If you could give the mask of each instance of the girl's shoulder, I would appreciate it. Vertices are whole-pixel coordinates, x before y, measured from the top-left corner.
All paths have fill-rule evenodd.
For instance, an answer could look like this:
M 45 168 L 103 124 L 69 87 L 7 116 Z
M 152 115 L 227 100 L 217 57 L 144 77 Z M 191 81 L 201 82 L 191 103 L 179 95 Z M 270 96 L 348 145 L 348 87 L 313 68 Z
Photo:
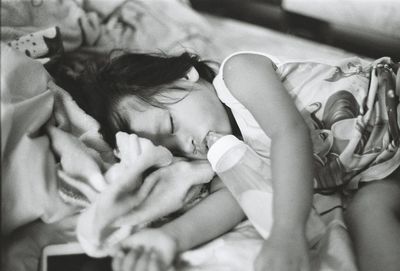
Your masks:
M 258 56 L 261 58 L 266 58 L 270 60 L 274 65 L 279 66 L 282 62 L 280 59 L 275 56 L 260 52 L 254 51 L 238 51 L 227 56 L 222 62 L 220 66 L 219 73 L 222 73 L 226 64 L 229 63 L 235 62 L 235 60 L 245 59 L 247 56 L 254 58 L 254 56 Z
M 275 74 L 281 62 L 277 57 L 260 52 L 250 51 L 239 51 L 230 55 L 223 60 L 220 66 L 219 71 L 213 81 L 214 87 L 220 99 L 224 102 L 231 104 L 238 104 L 237 100 L 233 96 L 234 88 L 243 90 L 248 88 L 239 86 L 248 86 L 249 83 L 255 84 L 259 81 L 268 78 L 268 74 Z
M 292 59 L 282 58 L 262 52 L 254 51 L 239 51 L 229 55 L 222 61 L 215 79 L 217 83 L 225 82 L 229 78 L 249 78 L 253 75 L 257 75 L 267 67 L 266 64 L 270 67 L 266 69 L 270 72 L 273 72 L 279 76 L 281 76 L 283 71 L 288 70 L 292 72 L 296 70 L 295 67 L 309 63 L 316 65 L 323 64 L 318 61 L 312 61 L 301 59 Z M 268 69 L 272 66 L 273 69 Z
M 270 64 L 269 67 L 273 66 L 271 67 L 276 71 L 281 62 L 277 57 L 263 53 L 254 51 L 239 51 L 230 55 L 223 60 L 220 66 L 216 77 L 213 81 L 219 83 L 225 82 L 229 78 L 235 78 L 236 81 L 239 78 L 248 78 L 252 74 L 256 73 L 267 66 L 264 64 Z

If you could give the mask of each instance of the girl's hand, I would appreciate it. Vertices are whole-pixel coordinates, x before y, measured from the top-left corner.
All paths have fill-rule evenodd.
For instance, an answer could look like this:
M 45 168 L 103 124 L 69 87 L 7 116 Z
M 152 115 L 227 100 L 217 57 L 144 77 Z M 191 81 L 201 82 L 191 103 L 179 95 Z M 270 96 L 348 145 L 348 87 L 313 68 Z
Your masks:
M 112 226 L 134 225 L 144 221 L 149 221 L 169 214 L 182 208 L 196 193 L 192 193 L 195 188 L 200 188 L 202 184 L 208 183 L 214 176 L 214 174 L 209 163 L 204 160 L 199 160 L 195 161 L 177 161 L 166 167 L 160 168 L 147 176 L 138 192 L 138 198 L 144 198 L 139 208 L 133 209 L 128 213 L 115 220 Z
M 150 140 L 140 138 L 136 135 L 119 132 L 116 136 L 120 159 L 120 163 L 115 164 L 106 172 L 105 176 L 108 182 L 108 186 L 96 198 L 96 199 L 79 217 L 77 228 L 77 234 L 79 241 L 89 255 L 96 257 L 106 256 L 108 252 L 117 242 L 128 234 L 126 227 L 117 233 L 112 225 L 117 219 L 123 217 L 140 205 L 147 197 L 155 183 L 142 189 L 143 177 L 144 173 L 149 169 L 167 165 L 172 161 L 172 154 L 164 147 L 153 145 Z M 133 226 L 131 224 L 123 226 Z
M 160 146 L 156 146 L 149 140 L 141 138 L 134 134 L 130 134 L 119 132 L 115 135 L 119 151 L 120 162 L 112 166 L 107 172 L 105 176 L 109 184 L 106 190 L 101 193 L 98 197 L 97 204 L 97 213 L 99 213 L 104 221 L 107 213 L 109 217 L 105 223 L 107 224 L 124 215 L 140 204 L 147 196 L 152 187 L 147 186 L 143 189 L 141 186 L 143 182 L 143 175 L 145 171 L 152 167 L 158 167 L 165 166 L 172 162 L 172 154 L 165 148 Z M 112 214 L 107 210 L 113 210 Z
M 138 271 L 156 271 L 167 270 L 171 267 L 178 250 L 176 241 L 170 236 L 161 230 L 159 229 L 146 229 L 131 236 L 122 242 L 121 243 L 119 249 L 114 252 L 112 266 L 114 271 L 129 271 L 133 270 Z
M 310 271 L 309 261 L 307 241 L 303 232 L 299 230 L 295 230 L 294 232 L 272 232 L 269 239 L 265 240 L 261 250 L 255 261 L 255 271 L 262 271 L 266 270 L 273 271 Z

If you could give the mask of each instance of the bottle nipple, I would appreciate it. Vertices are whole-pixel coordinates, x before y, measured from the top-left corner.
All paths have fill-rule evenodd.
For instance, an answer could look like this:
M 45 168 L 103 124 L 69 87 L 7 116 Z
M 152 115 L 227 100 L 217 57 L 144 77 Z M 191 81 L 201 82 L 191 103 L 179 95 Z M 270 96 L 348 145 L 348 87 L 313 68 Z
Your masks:
M 209 150 L 213 144 L 219 139 L 222 137 L 223 137 L 223 135 L 213 131 L 209 131 L 206 137 L 206 143 Z

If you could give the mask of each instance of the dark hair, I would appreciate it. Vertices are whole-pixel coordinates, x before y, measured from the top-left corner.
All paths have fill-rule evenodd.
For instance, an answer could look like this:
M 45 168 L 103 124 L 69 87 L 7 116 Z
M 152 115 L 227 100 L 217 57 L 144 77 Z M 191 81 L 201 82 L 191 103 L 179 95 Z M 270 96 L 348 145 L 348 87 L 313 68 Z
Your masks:
M 184 77 L 191 68 L 195 67 L 202 79 L 211 82 L 215 76 L 214 70 L 208 65 L 209 61 L 200 61 L 198 56 L 186 52 L 176 56 L 168 56 L 161 54 L 153 54 L 133 53 L 113 50 L 110 54 L 90 53 L 78 53 L 66 54 L 50 72 L 58 85 L 68 91 L 82 109 L 98 121 L 101 127 L 100 131 L 104 138 L 111 146 L 115 148 L 115 132 L 127 130 L 124 120 L 116 113 L 116 107 L 121 99 L 129 95 L 133 95 L 143 101 L 156 106 L 161 106 L 154 98 L 156 94 L 169 89 L 160 87 Z M 118 56 L 112 56 L 119 52 Z

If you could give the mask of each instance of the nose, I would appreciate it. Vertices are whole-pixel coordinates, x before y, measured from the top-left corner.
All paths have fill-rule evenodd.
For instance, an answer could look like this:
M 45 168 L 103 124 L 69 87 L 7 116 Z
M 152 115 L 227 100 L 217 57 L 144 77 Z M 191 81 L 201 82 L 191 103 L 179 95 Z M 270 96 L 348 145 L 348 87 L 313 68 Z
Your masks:
M 176 137 L 176 142 L 177 150 L 180 154 L 185 156 L 188 157 L 192 157 L 195 153 L 196 149 L 195 144 L 193 137 L 185 133 L 184 133 L 180 132 L 182 133 L 177 133 L 175 137 Z

